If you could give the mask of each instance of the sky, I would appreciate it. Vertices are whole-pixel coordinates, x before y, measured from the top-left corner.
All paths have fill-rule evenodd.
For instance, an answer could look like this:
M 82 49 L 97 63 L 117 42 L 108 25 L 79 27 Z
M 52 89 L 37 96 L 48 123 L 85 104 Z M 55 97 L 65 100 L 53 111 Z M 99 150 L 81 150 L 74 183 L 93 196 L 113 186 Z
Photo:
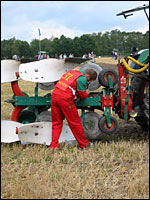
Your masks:
M 19 40 L 30 42 L 35 39 L 50 39 L 54 37 L 60 38 L 61 35 L 63 35 L 70 38 L 79 37 L 84 34 L 89 34 L 101 32 L 104 33 L 107 31 L 109 32 L 116 29 L 127 32 L 138 31 L 144 33 L 149 30 L 149 23 L 143 10 L 132 13 L 134 14 L 126 19 L 122 16 L 115 16 L 120 12 L 140 6 L 144 5 L 144 4 L 148 5 L 150 1 L 1 1 L 1 41 L 5 39 L 7 40 L 14 37 Z M 148 16 L 149 14 L 149 9 L 146 9 Z M 40 29 L 41 35 L 40 37 L 38 29 Z

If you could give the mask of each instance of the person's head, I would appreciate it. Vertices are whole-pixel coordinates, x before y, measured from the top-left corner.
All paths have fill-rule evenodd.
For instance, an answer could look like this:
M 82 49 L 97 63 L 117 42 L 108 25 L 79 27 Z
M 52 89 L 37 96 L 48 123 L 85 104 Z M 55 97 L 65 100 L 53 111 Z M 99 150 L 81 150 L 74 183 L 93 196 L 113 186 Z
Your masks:
M 95 70 L 91 69 L 86 69 L 85 72 L 85 77 L 86 77 L 88 82 L 93 81 L 95 81 L 97 77 L 97 72 Z

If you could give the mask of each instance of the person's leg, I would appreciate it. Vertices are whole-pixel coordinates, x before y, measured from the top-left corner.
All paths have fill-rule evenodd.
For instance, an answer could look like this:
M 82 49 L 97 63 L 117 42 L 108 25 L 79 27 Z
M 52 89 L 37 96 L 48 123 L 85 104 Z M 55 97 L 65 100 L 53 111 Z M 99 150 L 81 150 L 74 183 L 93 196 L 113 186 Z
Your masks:
M 65 116 L 67 121 L 68 121 L 69 126 L 77 141 L 81 149 L 82 148 L 83 148 L 90 144 L 89 143 L 87 139 L 85 137 L 83 126 L 76 107 L 73 101 L 71 102 L 67 102 L 69 101 L 65 102 L 65 106 L 61 105 L 61 109 L 63 112 L 64 116 Z
M 51 106 L 52 122 L 52 140 L 50 146 L 51 149 L 54 149 L 59 148 L 59 139 L 62 129 L 63 124 L 63 120 L 64 116 L 60 108 L 59 109 L 58 101 L 58 97 L 54 95 L 52 95 Z

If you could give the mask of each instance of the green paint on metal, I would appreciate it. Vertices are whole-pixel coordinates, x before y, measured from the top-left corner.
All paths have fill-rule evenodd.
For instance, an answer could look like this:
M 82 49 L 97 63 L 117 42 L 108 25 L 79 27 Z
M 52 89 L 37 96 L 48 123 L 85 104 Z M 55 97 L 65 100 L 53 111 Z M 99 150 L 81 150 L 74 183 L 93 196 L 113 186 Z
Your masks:
M 112 76 L 109 75 L 108 78 L 109 88 L 112 89 L 113 89 Z
M 142 63 L 147 64 L 149 61 L 149 49 L 144 49 L 146 50 L 143 50 L 138 59 L 138 61 L 140 61 Z
M 20 96 L 16 96 L 14 97 L 15 101 L 15 106 L 38 106 L 47 105 L 51 105 L 51 97 L 43 97 L 39 96 L 31 97 Z
M 127 90 L 127 94 L 125 98 L 125 102 L 124 111 L 124 120 L 128 120 L 128 109 L 129 99 L 129 95 L 131 92 L 130 93 L 130 89 L 129 85 L 126 86 Z
M 112 110 L 110 105 L 108 109 L 107 108 L 105 105 L 104 110 L 104 115 L 106 116 L 107 126 L 110 127 L 111 127 L 111 122 L 110 117 Z M 107 93 L 110 98 L 112 93 L 110 90 L 111 89 L 108 89 L 104 88 L 103 91 L 104 97 L 108 96 L 107 95 Z M 111 77 L 109 83 L 110 83 L 110 87 L 111 87 L 112 79 Z
M 105 105 L 104 110 L 104 115 L 106 116 L 107 126 L 110 127 L 111 127 L 110 113 L 107 112 L 107 107 Z
M 99 93 L 98 95 L 96 95 L 92 97 L 87 97 L 86 99 L 82 99 L 79 101 L 75 102 L 75 106 L 76 104 L 77 108 L 80 108 L 88 106 L 101 106 L 101 97 Z
M 85 110 L 83 109 L 81 109 L 81 114 L 82 124 L 85 128 Z
M 107 125 L 109 127 L 111 127 L 111 123 L 110 116 L 109 114 L 106 115 Z
M 125 100 L 124 113 L 124 120 L 128 120 L 128 106 L 129 98 L 129 94 L 127 94 Z
M 105 87 L 103 90 L 103 94 L 105 98 L 107 96 L 107 92 Z

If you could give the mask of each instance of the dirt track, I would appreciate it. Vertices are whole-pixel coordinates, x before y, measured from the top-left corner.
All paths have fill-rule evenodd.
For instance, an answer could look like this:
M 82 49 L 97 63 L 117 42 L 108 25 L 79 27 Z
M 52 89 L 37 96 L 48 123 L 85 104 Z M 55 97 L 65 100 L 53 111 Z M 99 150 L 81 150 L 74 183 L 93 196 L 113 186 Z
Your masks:
M 117 73 L 118 71 L 118 65 L 117 67 L 118 61 L 113 59 L 114 58 L 109 57 L 107 58 L 96 58 L 95 60 L 96 64 L 101 65 L 99 66 L 103 69 L 112 69 L 116 71 Z

